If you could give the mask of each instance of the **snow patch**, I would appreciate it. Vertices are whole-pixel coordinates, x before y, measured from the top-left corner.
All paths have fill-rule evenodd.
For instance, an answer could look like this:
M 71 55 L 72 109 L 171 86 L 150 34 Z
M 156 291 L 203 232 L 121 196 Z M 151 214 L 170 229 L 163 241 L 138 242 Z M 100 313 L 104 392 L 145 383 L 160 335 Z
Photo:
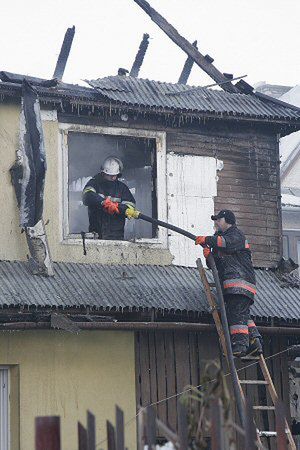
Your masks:
M 175 450 L 175 449 L 174 445 L 170 442 L 165 443 L 163 446 L 156 445 L 156 450 Z M 144 450 L 148 450 L 148 445 L 145 445 L 144 448 Z
M 280 152 L 282 164 L 286 161 L 292 152 L 300 143 L 300 130 L 291 134 L 280 139 Z M 284 102 L 292 104 L 292 105 L 300 107 L 300 85 L 297 85 L 291 89 L 280 97 L 280 100 L 284 101 Z
M 300 206 L 300 197 L 292 195 L 293 194 L 282 194 L 282 196 L 281 201 L 282 205 L 289 206 L 287 205 L 294 206 Z

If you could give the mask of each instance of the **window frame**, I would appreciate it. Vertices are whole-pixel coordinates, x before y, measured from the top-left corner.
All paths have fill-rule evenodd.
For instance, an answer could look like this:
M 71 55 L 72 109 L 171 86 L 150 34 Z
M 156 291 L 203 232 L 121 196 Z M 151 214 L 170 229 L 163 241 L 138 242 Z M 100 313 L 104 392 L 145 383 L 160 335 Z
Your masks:
M 0 365 L 0 371 L 2 371 L 6 373 L 6 383 L 7 381 L 6 390 L 6 405 L 1 405 L 3 404 L 0 405 L 1 409 L 5 406 L 6 406 L 7 409 L 6 414 L 6 433 L 4 438 L 2 435 L 3 442 L 1 442 L 8 445 L 6 446 L 8 450 L 11 448 L 11 444 L 10 425 L 10 367 L 5 365 Z M 0 423 L 0 432 L 2 427 Z M 2 374 L 0 378 L 2 381 Z M 1 440 L 1 435 L 0 438 Z
M 166 172 L 167 168 L 166 149 L 166 132 L 141 129 L 113 127 L 90 125 L 63 123 L 59 123 L 59 141 L 58 145 L 59 157 L 59 178 L 60 182 L 59 203 L 59 217 L 60 239 L 61 243 L 69 245 L 82 245 L 82 240 L 80 235 L 75 235 L 70 233 L 69 228 L 68 174 L 68 159 L 69 155 L 68 140 L 68 132 L 103 134 L 114 136 L 124 136 L 151 139 L 155 139 L 156 143 L 156 152 L 157 176 L 156 181 L 157 213 L 160 220 L 167 221 L 167 181 Z M 168 244 L 168 235 L 166 229 L 158 227 L 158 234 L 156 238 L 144 238 L 133 241 L 97 240 L 87 238 L 85 243 L 100 246 L 108 246 L 114 244 L 125 246 L 131 246 L 136 244 L 162 248 L 167 248 Z

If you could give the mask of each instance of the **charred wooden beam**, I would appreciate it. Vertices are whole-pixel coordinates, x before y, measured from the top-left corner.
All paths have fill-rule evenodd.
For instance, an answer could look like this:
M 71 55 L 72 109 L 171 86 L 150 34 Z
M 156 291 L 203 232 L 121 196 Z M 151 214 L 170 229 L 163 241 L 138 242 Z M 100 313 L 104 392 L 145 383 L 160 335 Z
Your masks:
M 30 76 L 26 76 L 18 74 L 11 73 L 6 71 L 0 71 L 0 80 L 7 83 L 19 84 L 23 84 L 22 83 L 25 78 L 30 84 L 35 86 L 50 87 L 54 87 L 58 84 L 58 80 L 56 79 L 44 80 L 40 78 Z
M 214 57 L 213 59 L 210 55 L 206 54 L 204 57 L 206 60 L 207 61 L 210 63 L 213 63 L 214 61 Z
M 149 45 L 149 34 L 143 34 L 143 37 L 141 42 L 132 67 L 130 71 L 130 76 L 134 77 L 138 77 L 140 69 L 143 63 L 145 55 Z
M 62 80 L 66 65 L 69 55 L 73 40 L 75 33 L 75 26 L 71 27 L 73 28 L 68 28 L 65 34 L 63 42 L 59 56 L 57 62 L 53 76 L 53 78 L 55 78 L 59 80 Z
M 178 80 L 178 83 L 183 84 L 187 84 L 188 79 L 190 75 L 194 62 L 194 61 L 189 55 L 186 60 L 180 76 Z M 194 41 L 192 45 L 197 49 L 197 41 L 198 40 Z
M 237 82 L 236 85 L 240 91 L 241 93 L 248 94 L 252 94 L 254 90 L 254 88 L 249 84 L 243 80 L 241 80 Z
M 134 0 L 150 17 L 172 41 L 182 49 L 187 55 L 191 57 L 196 64 L 203 70 L 217 83 L 225 82 L 227 83 L 222 85 L 222 87 L 226 91 L 234 93 L 238 93 L 238 90 L 211 62 L 207 61 L 206 57 L 201 54 L 189 41 L 179 34 L 177 30 L 145 0 Z
M 130 72 L 126 69 L 124 68 L 119 68 L 118 71 L 118 76 L 128 76 L 126 75 Z

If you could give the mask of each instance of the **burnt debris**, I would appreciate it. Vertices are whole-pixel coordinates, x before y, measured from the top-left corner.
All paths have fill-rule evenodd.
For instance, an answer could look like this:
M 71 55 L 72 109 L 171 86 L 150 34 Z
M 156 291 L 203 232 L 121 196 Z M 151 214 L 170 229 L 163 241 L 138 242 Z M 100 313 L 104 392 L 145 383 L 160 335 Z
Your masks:
M 65 34 L 63 42 L 59 56 L 57 62 L 54 72 L 53 77 L 55 79 L 62 80 L 65 69 L 70 52 L 75 33 L 75 26 L 71 27 L 73 28 L 68 28 Z
M 135 58 L 134 62 L 130 71 L 130 76 L 134 77 L 138 77 L 139 73 L 145 57 L 149 44 L 149 34 L 145 33 L 140 44 L 138 51 Z

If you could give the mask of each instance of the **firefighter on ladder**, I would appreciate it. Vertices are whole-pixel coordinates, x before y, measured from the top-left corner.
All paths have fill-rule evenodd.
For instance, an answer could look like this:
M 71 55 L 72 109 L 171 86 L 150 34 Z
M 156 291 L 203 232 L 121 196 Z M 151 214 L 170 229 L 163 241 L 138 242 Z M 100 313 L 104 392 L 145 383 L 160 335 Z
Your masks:
M 111 156 L 104 160 L 99 173 L 89 180 L 85 186 L 83 192 L 83 201 L 84 205 L 88 206 L 89 222 L 89 231 L 96 233 L 99 239 L 110 240 L 123 240 L 124 236 L 125 218 L 131 218 L 131 212 L 135 210 L 135 200 L 127 185 L 119 181 L 123 168 L 123 164 L 121 160 L 115 157 Z
M 254 322 L 250 317 L 250 307 L 254 300 L 256 291 L 255 280 L 255 274 L 252 263 L 250 247 L 243 233 L 236 225 L 236 219 L 234 213 L 229 210 L 222 210 L 216 215 L 210 217 L 215 221 L 216 227 L 216 233 L 212 236 L 198 236 L 195 243 L 204 247 L 203 254 L 207 258 L 211 251 L 215 260 L 223 292 L 231 338 L 233 354 L 237 357 L 248 355 L 256 356 L 262 353 L 262 338 L 258 331 Z

